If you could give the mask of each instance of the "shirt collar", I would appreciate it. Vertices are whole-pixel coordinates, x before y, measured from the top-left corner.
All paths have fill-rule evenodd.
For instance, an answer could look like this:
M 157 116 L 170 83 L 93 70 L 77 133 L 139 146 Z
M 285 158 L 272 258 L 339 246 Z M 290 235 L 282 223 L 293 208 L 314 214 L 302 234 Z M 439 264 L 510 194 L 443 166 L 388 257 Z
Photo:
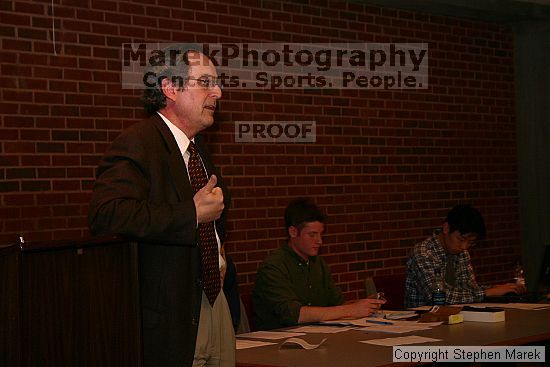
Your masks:
M 435 251 L 439 257 L 446 257 L 446 251 L 443 245 L 439 240 L 438 236 L 443 232 L 439 229 L 438 229 L 433 232 L 432 236 L 432 240 L 431 242 Z
M 157 111 L 158 114 L 168 127 L 172 133 L 183 156 L 186 153 L 189 145 L 190 140 L 185 134 L 185 133 L 181 130 L 175 125 L 167 118 L 161 113 Z
M 301 257 L 289 246 L 288 241 L 287 241 L 283 247 L 283 249 L 287 252 L 295 259 L 300 263 L 308 265 L 310 262 L 315 262 L 316 256 L 313 256 L 309 257 L 307 261 L 305 260 Z

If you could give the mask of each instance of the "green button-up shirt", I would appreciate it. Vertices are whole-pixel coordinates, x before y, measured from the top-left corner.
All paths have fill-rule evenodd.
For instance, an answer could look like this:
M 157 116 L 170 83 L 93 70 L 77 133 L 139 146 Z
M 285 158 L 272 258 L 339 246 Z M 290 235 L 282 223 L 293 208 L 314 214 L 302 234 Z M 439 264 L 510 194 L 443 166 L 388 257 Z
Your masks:
M 335 285 L 328 267 L 324 259 L 318 256 L 309 258 L 307 262 L 297 255 L 288 245 L 284 245 L 269 255 L 260 266 L 256 278 L 256 282 L 252 294 L 256 328 L 260 330 L 266 330 L 295 325 L 298 323 L 299 314 L 301 306 L 335 306 L 343 303 L 343 297 L 339 288 Z

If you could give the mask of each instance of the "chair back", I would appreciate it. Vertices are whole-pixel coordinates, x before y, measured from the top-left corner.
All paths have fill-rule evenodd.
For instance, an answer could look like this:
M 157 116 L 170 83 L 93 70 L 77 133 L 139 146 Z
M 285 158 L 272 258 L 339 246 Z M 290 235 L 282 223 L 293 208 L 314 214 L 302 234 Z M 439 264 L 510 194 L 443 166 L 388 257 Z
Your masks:
M 247 317 L 250 330 L 251 331 L 255 331 L 254 315 L 252 298 L 251 294 L 241 294 L 241 301 L 245 311 Z
M 405 274 L 392 274 L 390 275 L 379 275 L 372 278 L 374 282 L 377 292 L 383 292 L 387 302 L 384 306 L 385 309 L 392 310 L 404 310 L 405 282 Z

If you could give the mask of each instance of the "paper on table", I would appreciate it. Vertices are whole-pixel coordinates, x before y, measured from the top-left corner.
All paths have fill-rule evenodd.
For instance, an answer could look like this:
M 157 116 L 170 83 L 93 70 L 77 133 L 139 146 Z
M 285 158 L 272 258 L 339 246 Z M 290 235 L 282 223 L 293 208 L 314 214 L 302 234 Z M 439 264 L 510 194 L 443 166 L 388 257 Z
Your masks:
M 451 306 L 455 306 L 459 307 L 462 306 L 466 306 L 482 308 L 488 307 L 493 308 L 506 308 L 526 310 L 541 310 L 550 308 L 550 304 L 526 303 L 473 303 L 471 304 L 466 304 L 448 305 Z M 418 307 L 412 308 L 409 310 L 424 311 L 429 311 L 432 306 L 420 306 Z
M 353 325 L 357 326 L 361 326 L 361 327 L 366 325 L 366 317 L 362 317 L 364 318 L 348 319 L 344 319 L 332 320 L 320 322 L 321 324 L 336 325 L 345 325 L 349 326 Z
M 279 331 L 281 332 L 269 331 L 258 331 L 254 332 L 241 334 L 238 334 L 237 337 L 256 338 L 261 339 L 274 340 L 286 338 L 306 335 L 305 333 L 289 332 Z
M 293 332 L 312 333 L 337 333 L 354 329 L 354 327 L 349 327 L 333 326 L 327 325 L 329 326 L 318 325 L 320 326 L 304 326 L 293 329 L 292 330 Z
M 390 320 L 394 320 L 410 318 L 415 316 L 418 314 L 414 311 L 410 310 L 401 311 L 387 310 L 380 310 L 375 313 L 371 316 L 376 317 L 385 318 Z
M 420 311 L 427 311 L 431 310 L 432 306 L 428 305 L 424 305 L 426 306 L 420 306 L 412 308 L 407 309 L 409 310 Z
M 432 342 L 440 341 L 443 339 L 438 339 L 420 336 L 412 335 L 411 336 L 399 337 L 390 338 L 376 339 L 361 341 L 361 343 L 365 343 L 370 344 L 384 346 L 394 346 L 412 344 Z
M 309 350 L 318 348 L 318 347 L 326 341 L 326 338 L 322 339 L 320 343 L 316 344 L 311 344 L 302 339 L 298 338 L 290 338 L 286 340 L 281 344 L 280 348 L 291 348 L 296 347 L 305 349 Z
M 528 310 L 541 310 L 550 308 L 550 304 L 540 304 L 520 303 L 509 303 L 507 307 L 519 309 Z
M 237 350 L 242 349 L 265 346 L 270 345 L 274 345 L 277 343 L 260 341 L 255 340 L 251 340 L 237 339 L 236 342 L 236 348 Z
M 423 329 L 429 328 L 441 325 L 443 322 L 437 322 L 421 323 L 418 321 L 394 320 L 390 320 L 379 318 L 366 317 L 368 318 L 364 318 L 366 325 L 361 326 L 372 326 L 372 324 L 384 325 L 388 325 L 408 327 L 410 326 L 415 327 L 420 327 Z
M 463 304 L 459 306 L 467 306 L 479 308 L 507 308 L 511 309 L 532 310 L 541 310 L 545 309 L 550 308 L 550 304 L 526 303 L 474 303 L 470 304 Z
M 362 327 L 369 326 L 371 327 L 376 324 L 387 325 L 399 326 L 422 325 L 418 330 L 423 330 L 429 327 L 437 326 L 441 324 L 441 322 L 435 323 L 419 323 L 415 321 L 389 320 L 381 318 L 369 317 L 362 317 L 364 318 L 335 320 L 331 321 L 321 322 L 321 324 L 332 325 L 350 325 Z
M 402 325 L 382 325 L 370 324 L 366 327 L 359 330 L 361 331 L 370 332 L 394 333 L 405 333 L 415 331 L 424 330 L 428 330 L 431 328 L 428 326 L 423 326 L 423 324 L 411 325 L 406 326 Z
M 412 326 L 416 325 L 426 327 L 433 327 L 441 325 L 443 323 L 442 321 L 438 322 L 431 322 L 421 323 L 418 321 L 412 321 L 396 320 L 392 320 L 392 324 L 398 326 Z
M 347 321 L 348 320 L 342 319 L 344 320 L 334 320 L 324 321 L 320 321 L 317 323 L 321 325 L 336 326 L 347 326 L 354 325 Z
M 418 315 L 415 311 L 400 311 L 402 312 L 385 313 L 385 317 L 386 319 L 395 320 L 412 318 Z

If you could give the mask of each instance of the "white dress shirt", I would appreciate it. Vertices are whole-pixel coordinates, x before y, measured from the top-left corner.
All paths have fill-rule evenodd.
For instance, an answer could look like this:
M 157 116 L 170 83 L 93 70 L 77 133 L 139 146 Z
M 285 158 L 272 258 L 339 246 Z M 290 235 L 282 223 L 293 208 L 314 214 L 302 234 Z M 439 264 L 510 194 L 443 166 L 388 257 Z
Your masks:
M 185 133 L 176 126 L 164 116 L 159 112 L 157 112 L 162 119 L 166 124 L 172 133 L 176 141 L 185 163 L 187 169 L 190 156 L 190 154 L 187 150 L 190 142 L 190 140 L 185 134 Z M 225 267 L 225 261 L 221 255 L 220 249 L 221 247 L 221 242 L 218 235 L 216 228 L 214 226 L 217 243 L 218 245 L 219 263 L 220 271 Z M 186 170 L 189 172 L 189 169 Z M 204 169 L 204 162 L 203 167 Z M 202 163 L 202 157 L 201 160 Z M 206 173 L 206 167 L 205 170 Z

